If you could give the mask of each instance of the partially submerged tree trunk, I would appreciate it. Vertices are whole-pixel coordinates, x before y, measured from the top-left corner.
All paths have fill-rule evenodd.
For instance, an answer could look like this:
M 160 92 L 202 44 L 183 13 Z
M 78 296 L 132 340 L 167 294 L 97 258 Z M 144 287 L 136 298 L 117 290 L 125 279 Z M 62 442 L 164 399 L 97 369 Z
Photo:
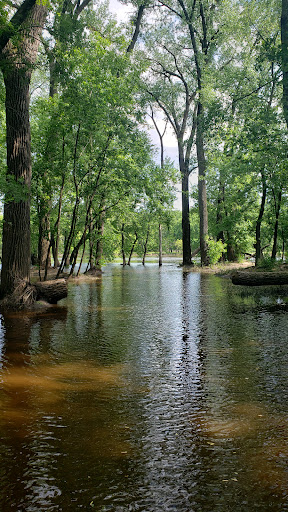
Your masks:
M 124 242 L 125 244 L 124 230 L 125 226 L 123 222 L 121 229 L 121 245 L 122 259 L 122 263 L 123 267 L 126 266 L 125 249 Z
M 189 204 L 189 173 L 182 173 L 182 236 L 183 258 L 183 265 L 191 265 L 192 262 L 191 257 L 191 248 L 190 227 Z
M 59 279 L 57 280 L 53 280 L 41 282 L 37 282 L 34 286 L 36 290 L 36 300 L 44 300 L 51 304 L 56 304 L 60 300 L 67 297 L 68 292 L 67 281 L 64 279 Z
M 160 222 L 159 225 L 159 267 L 162 266 L 163 262 L 162 245 L 162 226 Z
M 279 285 L 288 285 L 288 272 L 248 272 L 240 271 L 235 273 L 232 277 L 232 283 L 236 285 L 251 286 L 256 286 Z
M 13 293 L 5 297 L 0 306 L 5 309 L 6 308 L 18 310 L 19 309 L 30 309 L 36 301 L 43 301 L 49 304 L 56 304 L 60 300 L 67 297 L 68 292 L 67 281 L 64 279 L 55 280 L 42 282 L 38 282 L 34 284 L 25 283 L 23 280 L 19 281 L 18 285 L 14 288 Z

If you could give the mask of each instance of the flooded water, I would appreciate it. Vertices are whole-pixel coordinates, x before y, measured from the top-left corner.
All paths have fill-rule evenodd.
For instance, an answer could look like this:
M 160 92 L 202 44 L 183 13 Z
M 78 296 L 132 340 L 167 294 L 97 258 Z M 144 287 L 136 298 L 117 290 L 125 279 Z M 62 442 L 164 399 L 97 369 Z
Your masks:
M 10 314 L 1 318 L 0 362 L 0 510 L 23 512 L 94 510 L 98 512 L 144 511 L 149 512 L 247 512 L 288 511 L 288 289 L 234 287 L 228 279 L 191 272 L 187 273 L 175 265 L 164 265 L 161 269 L 151 263 L 144 268 L 140 265 L 123 270 L 119 265 L 107 267 L 101 280 L 70 285 L 69 297 L 45 313 L 31 314 Z

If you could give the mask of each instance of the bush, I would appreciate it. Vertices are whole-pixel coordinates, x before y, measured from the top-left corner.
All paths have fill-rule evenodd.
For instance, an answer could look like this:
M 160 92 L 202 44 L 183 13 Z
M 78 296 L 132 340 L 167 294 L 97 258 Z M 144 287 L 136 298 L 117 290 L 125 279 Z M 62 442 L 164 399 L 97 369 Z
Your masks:
M 265 257 L 260 260 L 257 267 L 262 270 L 270 271 L 274 269 L 275 267 L 277 268 L 281 263 L 282 262 L 277 262 L 269 257 Z
M 211 238 L 209 238 L 207 244 L 208 242 L 208 253 L 210 264 L 216 264 L 220 259 L 222 255 L 226 248 L 226 244 L 224 244 L 221 240 L 217 241 Z

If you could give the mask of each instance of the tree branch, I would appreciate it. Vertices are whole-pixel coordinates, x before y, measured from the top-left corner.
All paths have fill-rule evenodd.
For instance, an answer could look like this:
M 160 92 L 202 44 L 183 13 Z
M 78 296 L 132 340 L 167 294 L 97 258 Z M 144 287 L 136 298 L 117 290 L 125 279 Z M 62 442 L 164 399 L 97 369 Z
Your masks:
M 134 48 L 138 38 L 140 30 L 141 23 L 144 12 L 144 10 L 146 6 L 146 4 L 143 4 L 139 6 L 139 7 L 135 24 L 135 29 L 130 43 L 128 47 L 127 48 L 126 53 L 128 53 L 132 52 Z
M 1 53 L 10 39 L 15 33 L 16 31 L 22 24 L 27 18 L 32 9 L 36 3 L 36 0 L 25 0 L 20 6 L 10 21 L 6 28 L 3 29 L 0 38 L 0 53 Z

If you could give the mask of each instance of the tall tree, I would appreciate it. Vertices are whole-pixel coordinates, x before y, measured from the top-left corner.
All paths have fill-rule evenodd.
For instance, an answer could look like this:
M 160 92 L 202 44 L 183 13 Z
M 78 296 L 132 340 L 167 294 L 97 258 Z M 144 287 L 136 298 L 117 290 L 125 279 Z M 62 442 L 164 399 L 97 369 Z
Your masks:
M 9 40 L 2 50 L 0 57 L 0 64 L 4 79 L 6 95 L 5 105 L 6 111 L 7 176 L 7 185 L 10 189 L 5 198 L 3 230 L 2 253 L 1 291 L 2 297 L 11 294 L 17 287 L 20 282 L 29 281 L 30 269 L 30 200 L 31 178 L 31 143 L 29 113 L 30 94 L 29 89 L 32 71 L 36 60 L 40 37 L 46 15 L 46 7 L 40 3 L 36 3 L 29 11 L 28 15 L 18 31 L 17 37 Z
M 181 175 L 182 205 L 182 237 L 183 265 L 191 265 L 191 251 L 189 205 L 189 177 L 193 169 L 192 147 L 195 142 L 197 103 L 196 97 L 197 93 L 197 84 L 190 68 L 190 55 L 185 48 L 188 40 L 179 32 L 172 15 L 168 11 L 170 24 L 176 29 L 172 33 L 166 30 L 167 17 L 160 17 L 155 29 L 150 31 L 146 38 L 146 43 L 148 50 L 148 57 L 150 64 L 150 73 L 144 78 L 146 91 L 155 104 L 169 122 L 174 131 L 177 141 L 178 150 L 179 168 Z

